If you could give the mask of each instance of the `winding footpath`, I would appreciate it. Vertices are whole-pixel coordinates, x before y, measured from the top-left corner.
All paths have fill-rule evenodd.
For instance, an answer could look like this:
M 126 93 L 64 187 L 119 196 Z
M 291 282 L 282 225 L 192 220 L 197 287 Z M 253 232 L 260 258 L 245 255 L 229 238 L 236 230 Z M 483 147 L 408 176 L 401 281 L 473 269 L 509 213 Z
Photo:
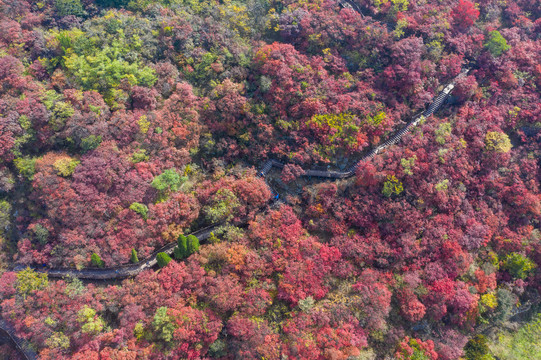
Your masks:
M 313 169 L 304 169 L 303 177 L 315 177 L 329 179 L 344 179 L 354 176 L 357 170 L 362 163 L 371 159 L 386 148 L 400 141 L 403 136 L 414 128 L 424 119 L 428 118 L 442 107 L 444 103 L 454 88 L 457 80 L 467 74 L 470 69 L 465 69 L 436 96 L 426 110 L 416 116 L 403 128 L 384 142 L 373 149 L 345 171 L 328 171 Z M 89 268 L 80 270 L 69 268 L 40 268 L 34 267 L 35 270 L 48 274 L 49 277 L 56 278 L 73 277 L 90 280 L 108 280 L 123 279 L 135 276 L 144 270 L 154 267 L 157 263 L 157 253 L 164 252 L 171 255 L 177 243 L 173 242 L 157 250 L 146 259 L 134 264 L 129 264 L 106 268 Z M 18 337 L 13 327 L 0 317 L 0 333 L 5 333 L 22 357 L 27 360 L 37 360 L 37 355 L 29 342 Z M 272 159 L 265 162 L 257 174 L 264 179 L 273 167 L 280 169 L 287 165 L 279 161 Z M 198 230 L 193 233 L 203 244 L 221 224 L 216 224 Z M 338 0 L 339 5 L 344 8 L 349 8 L 364 16 L 356 3 L 350 0 Z M 263 212 L 269 207 L 277 204 L 278 194 L 271 188 L 273 199 Z M 22 265 L 14 267 L 13 271 L 19 271 L 27 267 Z
M 14 346 L 17 351 L 22 355 L 24 359 L 33 360 L 37 359 L 37 354 L 33 349 L 31 344 L 27 341 L 15 335 L 15 329 L 8 323 L 4 320 L 0 318 L 0 334 L 5 334 L 10 340 Z

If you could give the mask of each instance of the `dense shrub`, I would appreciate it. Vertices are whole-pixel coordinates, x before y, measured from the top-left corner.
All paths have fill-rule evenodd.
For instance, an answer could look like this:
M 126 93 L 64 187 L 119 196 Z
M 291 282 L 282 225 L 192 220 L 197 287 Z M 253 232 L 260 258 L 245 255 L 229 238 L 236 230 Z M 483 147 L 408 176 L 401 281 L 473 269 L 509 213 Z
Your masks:
M 82 4 L 80 0 L 55 0 L 55 5 L 57 11 L 60 16 L 66 16 L 70 15 L 81 16 L 85 14 L 84 9 Z
M 485 47 L 489 50 L 492 55 L 497 57 L 502 55 L 506 51 L 510 49 L 510 47 L 507 43 L 506 39 L 501 35 L 499 31 L 495 30 L 490 32 L 487 40 L 485 43 Z
M 171 258 L 169 255 L 163 252 L 159 252 L 161 253 L 158 253 L 156 258 L 158 263 L 158 266 L 161 268 L 167 266 L 172 259 Z
M 91 256 L 91 261 L 92 265 L 98 267 L 103 268 L 105 265 L 104 261 L 101 258 L 98 254 L 94 253 Z

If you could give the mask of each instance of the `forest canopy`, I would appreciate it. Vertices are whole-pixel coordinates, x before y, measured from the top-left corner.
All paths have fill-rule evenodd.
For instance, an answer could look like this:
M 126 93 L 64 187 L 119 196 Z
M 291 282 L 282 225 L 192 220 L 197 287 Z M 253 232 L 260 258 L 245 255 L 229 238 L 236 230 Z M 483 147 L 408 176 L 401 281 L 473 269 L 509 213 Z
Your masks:
M 471 360 L 540 355 L 527 343 L 539 344 L 541 292 L 541 105 L 541 9 L 532 0 L 314 0 L 0 0 L 0 325 L 43 359 L 390 359 Z M 94 281 L 52 274 L 113 273 L 146 263 L 153 265 L 124 280 Z M 433 115 L 418 117 L 450 83 L 452 91 Z M 307 170 L 347 172 L 356 163 L 349 179 L 319 179 Z M 0 360 L 24 358 L 8 341 L 0 344 Z M 402 139 L 364 160 L 357 162 L 398 133 Z M 281 165 L 260 171 L 270 159 Z

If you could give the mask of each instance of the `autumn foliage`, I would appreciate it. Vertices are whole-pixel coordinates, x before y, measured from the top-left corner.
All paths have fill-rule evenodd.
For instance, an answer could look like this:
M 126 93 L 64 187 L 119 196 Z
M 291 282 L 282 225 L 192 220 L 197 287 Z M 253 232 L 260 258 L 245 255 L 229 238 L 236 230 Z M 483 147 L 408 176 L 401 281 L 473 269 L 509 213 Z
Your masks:
M 353 9 L 333 1 L 241 1 L 55 0 L 39 2 L 0 0 L 0 317 L 36 350 L 41 359 L 431 359 L 455 360 L 490 351 L 479 334 L 491 326 L 500 327 L 530 303 L 538 304 L 541 288 L 540 95 L 540 12 L 535 1 L 457 1 L 357 0 Z M 455 86 L 442 108 L 403 136 L 402 140 L 359 165 L 353 178 L 337 180 L 308 177 L 307 169 L 344 170 L 419 114 L 451 80 Z M 169 243 L 172 256 L 160 252 L 157 266 L 116 283 L 49 277 L 39 269 L 61 268 L 98 271 L 141 262 Z M 274 168 L 262 179 L 257 170 L 270 158 L 285 164 L 282 169 Z M 212 226 L 211 234 L 200 241 L 189 233 Z M 14 359 L 17 351 L 3 343 L 0 354 Z M 456 78 L 465 67 L 468 75 Z

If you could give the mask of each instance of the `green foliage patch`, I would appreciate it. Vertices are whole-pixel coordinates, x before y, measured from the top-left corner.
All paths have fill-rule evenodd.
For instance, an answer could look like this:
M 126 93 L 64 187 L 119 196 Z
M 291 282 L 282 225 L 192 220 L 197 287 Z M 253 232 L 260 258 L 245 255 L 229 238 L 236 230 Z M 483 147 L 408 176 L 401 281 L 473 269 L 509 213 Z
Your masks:
M 438 144 L 443 145 L 445 144 L 452 131 L 452 127 L 450 123 L 448 122 L 444 122 L 446 123 L 441 123 L 438 128 L 435 132 L 436 137 L 435 139 Z
M 73 82 L 80 86 L 84 90 L 94 90 L 100 92 L 108 105 L 115 107 L 118 99 L 123 99 L 127 96 L 119 87 L 124 80 L 131 85 L 152 86 L 156 81 L 155 71 L 143 63 L 141 56 L 146 50 L 141 39 L 149 36 L 150 28 L 146 29 L 148 23 L 127 15 L 112 11 L 101 17 L 88 22 L 91 30 L 84 32 L 79 29 L 75 29 L 55 33 L 61 55 L 49 60 L 48 64 L 51 71 L 58 66 L 62 68 Z M 68 9 L 67 4 L 69 0 L 63 0 L 63 11 L 76 11 L 77 6 L 72 4 Z
M 80 145 L 83 152 L 87 152 L 96 149 L 100 144 L 102 140 L 102 136 L 101 135 L 97 136 L 92 134 L 82 139 Z
M 15 166 L 21 175 L 29 180 L 33 180 L 33 179 L 35 172 L 35 168 L 36 158 L 24 157 L 22 158 L 16 158 L 14 161 Z
M 157 254 L 157 262 L 159 267 L 162 268 L 168 265 L 171 260 L 172 260 L 170 256 L 166 253 L 165 252 L 161 252 Z
M 34 270 L 30 268 L 27 268 L 18 272 L 17 275 L 16 288 L 19 294 L 23 295 L 24 297 L 34 291 L 43 289 L 48 286 L 48 278 L 47 274 L 43 273 L 39 273 Z
M 510 333 L 504 332 L 500 333 L 496 341 L 489 344 L 490 349 L 494 355 L 501 359 L 511 360 L 534 359 L 541 359 L 541 315 L 537 314 L 532 320 L 520 328 L 515 332 Z
M 158 339 L 162 340 L 167 343 L 172 342 L 173 338 L 174 331 L 176 330 L 176 326 L 174 325 L 173 320 L 167 313 L 168 309 L 167 307 L 161 307 L 156 310 L 152 323 L 154 330 L 154 332 L 158 338 Z
M 133 263 L 138 263 L 139 261 L 137 251 L 134 249 L 132 249 L 131 254 L 130 261 Z
M 61 16 L 66 16 L 70 15 L 79 16 L 83 16 L 85 13 L 83 6 L 80 0 L 55 0 L 55 5 L 57 13 Z
M 498 57 L 502 55 L 506 51 L 510 49 L 510 47 L 507 43 L 506 39 L 502 36 L 500 32 L 496 30 L 490 32 L 488 36 L 488 40 L 486 41 L 484 46 L 490 51 L 493 56 Z
M 146 205 L 136 202 L 135 202 L 131 204 L 129 208 L 138 214 L 145 220 L 147 219 L 149 209 L 148 208 Z
M 467 343 L 464 349 L 465 351 L 465 358 L 468 360 L 490 360 L 494 358 L 489 354 L 489 349 L 486 337 L 483 335 L 477 335 Z
M 382 194 L 387 197 L 391 197 L 393 195 L 398 195 L 403 192 L 403 187 L 402 182 L 401 182 L 393 175 L 389 175 L 384 183 Z
M 536 264 L 531 260 L 527 257 L 519 253 L 510 253 L 505 259 L 503 263 L 503 268 L 507 270 L 513 277 L 522 279 L 526 279 L 532 272 L 536 268 Z
M 178 238 L 177 242 L 177 246 L 174 250 L 174 257 L 177 259 L 183 259 L 198 251 L 200 244 L 199 240 L 196 236 L 192 235 L 185 236 L 181 234 Z
M 65 157 L 57 160 L 53 165 L 56 171 L 57 169 L 57 174 L 64 177 L 68 177 L 72 175 L 74 173 L 75 169 L 80 163 L 78 160 L 69 158 L 70 157 Z
M 97 334 L 103 330 L 105 324 L 101 317 L 97 316 L 95 310 L 86 305 L 81 309 L 80 309 L 77 315 L 77 319 L 80 324 L 81 322 L 81 332 L 86 333 L 93 334 L 93 335 Z
M 241 205 L 237 197 L 231 190 L 227 189 L 219 189 L 213 197 L 209 205 L 204 207 L 203 211 L 207 220 L 212 223 L 216 223 L 229 220 L 231 219 L 233 215 L 235 210 Z
M 101 258 L 97 253 L 93 253 L 91 256 L 91 264 L 96 267 L 103 268 L 105 265 L 104 261 Z
M 170 194 L 179 190 L 181 185 L 187 180 L 187 177 L 182 177 L 177 170 L 172 168 L 166 170 L 161 174 L 155 177 L 151 183 L 151 186 L 159 191 L 158 197 L 158 201 L 162 201 L 166 199 Z

